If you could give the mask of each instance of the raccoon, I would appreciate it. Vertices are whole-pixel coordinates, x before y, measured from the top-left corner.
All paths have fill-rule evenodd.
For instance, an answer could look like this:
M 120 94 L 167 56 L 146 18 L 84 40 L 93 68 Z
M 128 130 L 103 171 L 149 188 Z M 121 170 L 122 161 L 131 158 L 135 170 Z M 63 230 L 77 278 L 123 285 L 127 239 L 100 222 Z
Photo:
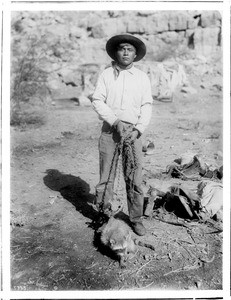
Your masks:
M 101 232 L 100 239 L 102 244 L 108 247 L 118 256 L 121 268 L 126 268 L 126 261 L 130 253 L 136 253 L 138 249 L 137 250 L 137 245 L 142 247 L 146 247 L 152 250 L 155 250 L 154 246 L 151 245 L 132 238 L 132 233 L 130 227 L 122 220 L 111 217 L 106 224 L 104 224 L 99 230 L 100 234 Z
M 135 253 L 136 251 L 136 246 L 132 238 L 132 233 L 130 228 L 124 221 L 111 217 L 108 222 L 101 227 L 99 231 L 101 232 L 100 239 L 102 243 L 102 244 L 108 247 L 118 256 L 121 269 L 126 267 L 126 261 L 129 253 Z

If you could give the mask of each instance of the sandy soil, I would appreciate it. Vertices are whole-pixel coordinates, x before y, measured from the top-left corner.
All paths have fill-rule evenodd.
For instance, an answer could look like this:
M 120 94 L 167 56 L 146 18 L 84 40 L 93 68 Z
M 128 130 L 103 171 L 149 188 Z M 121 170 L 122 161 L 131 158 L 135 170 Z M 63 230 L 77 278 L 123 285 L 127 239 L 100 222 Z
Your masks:
M 97 146 L 101 123 L 90 107 L 79 107 L 68 101 L 58 103 L 47 111 L 47 123 L 39 128 L 32 127 L 24 129 L 12 128 L 11 183 L 11 261 L 12 290 L 76 290 L 137 289 L 222 289 L 222 234 L 217 232 L 210 224 L 186 223 L 187 227 L 168 224 L 149 217 L 143 220 L 148 232 L 143 239 L 155 245 L 155 251 L 140 247 L 138 253 L 130 259 L 126 269 L 120 269 L 117 261 L 100 248 L 95 240 L 95 232 L 91 225 L 96 213 L 91 204 L 94 198 L 94 188 L 99 179 L 98 152 Z M 216 154 L 222 153 L 222 91 L 201 89 L 195 79 L 194 86 L 200 91 L 195 95 L 187 95 L 177 92 L 172 102 L 154 102 L 152 120 L 146 134 L 156 142 L 154 155 L 144 156 L 144 178 L 154 185 L 178 183 L 195 190 L 198 182 L 167 178 L 161 175 L 169 164 L 188 150 L 202 155 L 206 162 L 221 165 L 222 157 Z

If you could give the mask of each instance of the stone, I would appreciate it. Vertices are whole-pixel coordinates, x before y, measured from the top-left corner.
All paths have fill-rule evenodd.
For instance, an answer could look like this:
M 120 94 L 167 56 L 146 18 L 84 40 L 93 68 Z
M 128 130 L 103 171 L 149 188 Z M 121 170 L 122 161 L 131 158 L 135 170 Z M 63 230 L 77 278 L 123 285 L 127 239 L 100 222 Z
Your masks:
M 168 32 L 164 32 L 159 35 L 160 39 L 162 39 L 165 43 L 170 44 L 177 44 L 177 45 L 183 42 L 184 42 L 185 38 L 183 34 L 175 31 L 166 31 Z
M 89 98 L 82 94 L 79 98 L 79 102 L 80 106 L 86 107 L 90 107 L 91 106 L 91 102 Z
M 53 24 L 49 26 L 48 27 L 47 25 L 46 32 L 51 34 L 55 36 L 68 36 L 69 32 L 69 26 L 65 24 L 61 24 L 57 25 L 58 24 Z
M 79 46 L 79 53 L 81 54 L 79 64 L 82 63 L 96 63 L 94 62 L 100 63 L 105 62 L 106 58 L 107 58 L 107 54 L 105 50 L 106 39 L 97 39 L 89 38 L 86 45 L 86 42 L 82 41 L 80 41 Z
M 181 88 L 181 92 L 188 94 L 194 95 L 192 94 L 197 94 L 197 90 L 194 88 L 190 86 L 184 86 Z
M 128 21 L 127 28 L 127 32 L 131 34 L 143 34 L 145 33 L 147 28 L 148 28 L 146 20 L 146 18 L 141 17 L 137 17 L 134 19 L 129 19 Z
M 117 11 L 108 11 L 108 15 L 112 18 L 115 18 L 122 17 L 127 13 L 124 11 L 119 11 L 115 10 Z
M 201 15 L 201 25 L 203 28 L 208 27 L 217 27 L 221 26 L 221 16 L 219 12 L 220 11 L 204 11 Z
M 208 55 L 215 51 L 218 45 L 218 38 L 220 31 L 220 29 L 216 27 L 208 27 L 206 28 L 196 28 L 194 31 L 194 45 L 196 52 L 207 56 Z
M 63 69 L 59 70 L 58 75 L 59 75 L 61 80 L 68 86 L 68 85 L 73 86 L 81 87 L 82 85 L 82 75 L 79 71 L 78 69 L 74 70 L 73 70 L 66 68 L 67 69 Z
M 197 25 L 198 27 L 201 21 L 201 17 L 198 13 L 194 14 L 194 13 L 190 11 L 189 13 L 190 17 L 188 18 L 187 25 L 187 29 L 193 29 L 197 27 Z
M 146 11 L 144 10 L 140 11 L 137 13 L 138 16 L 147 17 L 153 14 L 153 11 L 149 10 L 151 11 L 147 10 Z
M 110 19 L 102 20 L 98 23 L 94 24 L 92 27 L 92 37 L 97 39 L 105 37 L 110 37 L 116 34 L 119 34 L 126 31 L 126 27 L 125 24 L 116 18 L 112 18 Z
M 73 26 L 69 28 L 69 35 L 73 36 L 77 38 L 83 38 L 81 37 L 86 36 L 85 31 L 82 29 L 75 26 Z
M 155 13 L 152 15 L 147 17 L 147 32 L 149 35 L 156 34 L 159 32 L 161 32 L 168 31 L 169 29 L 167 19 L 168 21 L 168 13 L 164 12 L 161 13 L 163 14 Z
M 146 40 L 147 52 L 145 58 L 146 60 L 155 61 L 163 61 L 166 57 L 166 53 L 169 52 L 169 46 L 161 39 L 159 35 L 151 35 L 150 37 L 149 35 L 147 42 Z
M 52 79 L 48 81 L 48 87 L 52 90 L 56 90 L 60 89 L 61 85 L 61 81 L 57 79 Z
M 173 14 L 169 14 L 168 22 L 169 24 L 169 29 L 170 31 L 181 30 L 186 30 L 188 26 L 188 14 L 185 12 L 178 11 L 177 13 Z

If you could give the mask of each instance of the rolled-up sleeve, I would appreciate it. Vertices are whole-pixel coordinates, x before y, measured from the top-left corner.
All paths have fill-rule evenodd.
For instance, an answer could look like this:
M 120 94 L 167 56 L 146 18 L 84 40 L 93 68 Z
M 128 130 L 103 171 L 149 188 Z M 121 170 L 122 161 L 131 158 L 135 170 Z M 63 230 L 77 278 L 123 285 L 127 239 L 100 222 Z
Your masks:
M 92 106 L 98 115 L 100 119 L 105 121 L 111 125 L 117 120 L 117 118 L 115 114 L 112 110 L 105 102 L 107 97 L 107 94 L 105 80 L 103 73 L 99 76 L 95 90 L 92 96 Z
M 151 87 L 150 81 L 146 73 L 143 79 L 142 98 L 142 102 L 140 112 L 140 116 L 139 116 L 137 124 L 135 126 L 136 129 L 139 130 L 140 133 L 143 133 L 145 129 L 146 129 L 150 122 L 152 114 L 152 106 L 153 100 L 152 96 Z

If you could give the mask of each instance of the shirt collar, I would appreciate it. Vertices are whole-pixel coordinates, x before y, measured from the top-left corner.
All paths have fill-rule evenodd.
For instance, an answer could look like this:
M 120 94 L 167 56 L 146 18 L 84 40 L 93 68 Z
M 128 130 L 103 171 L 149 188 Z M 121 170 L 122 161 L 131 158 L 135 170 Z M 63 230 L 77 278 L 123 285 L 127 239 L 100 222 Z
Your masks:
M 118 77 L 120 72 L 125 71 L 129 72 L 130 74 L 134 75 L 135 69 L 133 64 L 132 67 L 128 69 L 121 69 L 115 61 L 112 61 L 112 68 L 114 69 L 114 73 L 116 80 Z

